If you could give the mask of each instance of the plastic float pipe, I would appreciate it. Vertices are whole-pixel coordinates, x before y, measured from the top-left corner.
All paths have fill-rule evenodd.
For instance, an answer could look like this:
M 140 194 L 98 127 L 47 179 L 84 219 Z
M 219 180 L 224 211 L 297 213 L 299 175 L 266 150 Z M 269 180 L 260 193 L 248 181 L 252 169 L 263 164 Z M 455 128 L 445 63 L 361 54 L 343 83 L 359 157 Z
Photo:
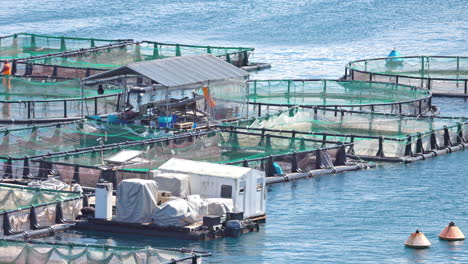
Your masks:
M 405 246 L 410 247 L 408 248 L 422 249 L 430 247 L 431 245 L 430 241 L 428 240 L 424 234 L 417 229 L 415 232 L 416 233 L 412 233 L 405 242 Z
M 447 227 L 444 228 L 439 235 L 439 238 L 442 240 L 453 241 L 460 240 L 464 240 L 465 238 L 464 234 L 462 232 L 459 228 L 459 227 L 454 224 L 454 222 L 450 222 Z
M 57 232 L 64 231 L 72 228 L 75 227 L 75 223 L 69 223 L 65 224 L 57 224 L 46 228 L 35 230 L 30 231 L 26 231 L 13 235 L 7 236 L 6 238 L 14 240 L 18 240 L 22 239 L 26 240 L 30 238 L 41 236 L 48 236 L 53 234 Z
M 354 164 L 356 165 L 337 166 L 333 168 L 327 169 L 323 169 L 313 170 L 309 172 L 295 173 L 288 174 L 280 176 L 266 177 L 266 184 L 270 184 L 290 181 L 291 180 L 313 177 L 328 174 L 350 171 L 354 171 L 377 166 L 374 164 Z

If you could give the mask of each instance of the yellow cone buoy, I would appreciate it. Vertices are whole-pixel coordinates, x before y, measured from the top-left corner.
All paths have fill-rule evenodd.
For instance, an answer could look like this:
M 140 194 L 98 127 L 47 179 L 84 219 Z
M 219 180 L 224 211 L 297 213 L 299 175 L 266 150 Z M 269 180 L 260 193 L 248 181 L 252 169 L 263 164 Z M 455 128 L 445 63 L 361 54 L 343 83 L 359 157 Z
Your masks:
M 464 240 L 465 238 L 464 234 L 461 231 L 458 226 L 455 225 L 454 222 L 450 222 L 447 227 L 444 228 L 439 235 L 439 238 L 443 240 L 453 241 L 458 240 Z
M 431 244 L 424 234 L 417 229 L 416 232 L 411 234 L 408 238 L 405 243 L 405 246 L 412 248 L 420 249 L 424 248 L 428 248 Z

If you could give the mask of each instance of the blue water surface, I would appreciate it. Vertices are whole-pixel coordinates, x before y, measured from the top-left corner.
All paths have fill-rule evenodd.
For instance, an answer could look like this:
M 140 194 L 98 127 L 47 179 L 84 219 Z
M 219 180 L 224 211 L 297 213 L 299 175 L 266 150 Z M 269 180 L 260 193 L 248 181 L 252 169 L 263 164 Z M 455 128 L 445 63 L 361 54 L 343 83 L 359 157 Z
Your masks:
M 174 0 L 147 1 L 137 0 L 70 0 L 66 1 L 14 0 L 0 3 L 0 35 L 22 32 L 102 38 L 130 38 L 196 44 L 256 47 L 252 61 L 272 63 L 272 69 L 255 74 L 252 78 L 337 78 L 344 74 L 344 65 L 350 60 L 385 56 L 394 47 L 403 55 L 453 55 L 468 56 L 468 9 L 466 0 L 347 0 L 272 1 Z M 205 260 L 210 263 L 468 263 L 468 250 L 466 242 L 450 243 L 439 241 L 436 236 L 448 222 L 453 220 L 468 234 L 467 189 L 468 153 L 464 151 L 409 165 L 388 164 L 377 169 L 331 175 L 268 186 L 267 205 L 268 220 L 259 233 L 245 235 L 238 240 L 230 238 L 206 242 L 193 242 L 111 234 L 70 232 L 51 239 L 120 245 L 167 247 L 191 247 L 214 252 L 214 256 Z M 468 116 L 468 108 L 465 99 L 436 98 L 433 102 L 442 108 L 442 115 Z M 422 229 L 433 244 L 429 250 L 413 250 L 403 247 L 403 241 L 417 228 Z

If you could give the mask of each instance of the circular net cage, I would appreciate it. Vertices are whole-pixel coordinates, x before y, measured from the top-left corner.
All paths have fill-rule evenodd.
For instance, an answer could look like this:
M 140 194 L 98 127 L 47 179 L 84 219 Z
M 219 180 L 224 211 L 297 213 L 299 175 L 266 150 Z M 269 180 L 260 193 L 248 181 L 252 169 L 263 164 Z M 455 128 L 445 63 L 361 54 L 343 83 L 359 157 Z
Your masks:
M 413 56 L 409 57 L 392 57 L 361 60 L 350 62 L 346 67 L 346 79 L 351 80 L 371 81 L 392 83 L 408 85 L 412 85 L 431 90 L 433 94 L 440 95 L 463 96 L 468 96 L 468 57 L 450 56 Z
M 345 109 L 350 110 L 385 113 L 408 114 L 420 114 L 425 113 L 431 110 L 431 93 L 425 89 L 418 88 L 414 86 L 404 85 L 389 83 L 382 83 L 363 81 L 316 80 L 254 80 L 249 82 L 248 103 L 255 106 L 253 109 L 249 109 L 249 111 L 260 116 L 265 113 L 263 109 L 271 110 L 271 107 L 281 107 L 300 106 L 306 108 L 320 107 Z
M 85 86 L 81 87 L 79 79 L 62 79 L 40 78 L 5 76 L 0 76 L 0 120 L 7 121 L 15 120 L 15 122 L 38 120 L 48 120 L 74 118 L 80 117 L 82 115 L 93 115 L 109 113 L 116 110 L 119 98 L 122 93 L 122 88 L 114 85 L 103 85 L 101 91 L 95 86 Z

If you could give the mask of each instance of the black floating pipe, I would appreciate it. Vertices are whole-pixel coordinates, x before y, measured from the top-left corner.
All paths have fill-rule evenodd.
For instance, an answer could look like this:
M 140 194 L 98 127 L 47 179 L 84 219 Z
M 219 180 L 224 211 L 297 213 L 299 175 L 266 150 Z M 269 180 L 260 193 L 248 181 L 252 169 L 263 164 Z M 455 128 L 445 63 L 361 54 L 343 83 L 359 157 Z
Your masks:
M 431 150 L 435 150 L 439 149 L 437 142 L 437 140 L 436 135 L 434 130 L 432 128 L 431 132 L 430 137 Z
M 299 170 L 297 154 L 296 152 L 293 152 L 291 160 L 291 171 L 294 173 L 298 172 Z
M 80 175 L 79 171 L 80 167 L 77 165 L 75 165 L 74 168 L 73 179 L 76 183 L 80 184 L 81 180 L 80 182 Z
M 405 148 L 405 156 L 412 156 L 412 146 L 411 142 L 412 138 L 411 135 L 407 135 L 407 140 Z
M 348 150 L 347 154 L 351 155 L 355 155 L 354 146 L 354 142 L 355 138 L 356 137 L 352 136 L 350 138 L 350 143 L 352 143 L 352 144 Z
M 56 208 L 55 223 L 58 224 L 65 223 L 64 216 L 63 218 L 63 213 L 62 202 L 60 202 L 56 204 Z
M 343 144 L 338 150 L 336 154 L 336 156 L 334 164 L 336 166 L 346 165 L 347 161 L 346 150 L 346 148 Z
M 384 157 L 383 142 L 383 137 L 379 137 L 379 145 L 378 152 L 376 154 L 377 157 Z
M 447 127 L 448 126 L 444 126 L 444 147 L 447 147 L 452 146 L 452 141 L 451 143 L 449 131 Z
M 416 149 L 416 153 L 424 153 L 424 150 L 422 140 L 421 133 L 418 132 L 417 134 Z
M 265 168 L 265 173 L 266 177 L 269 177 L 274 176 L 273 165 L 273 158 L 271 155 L 267 158 Z
M 14 234 L 14 232 L 12 230 L 10 221 L 9 216 L 7 212 L 5 212 L 3 216 L 3 227 L 4 235 L 7 236 Z
M 7 178 L 12 178 L 13 176 L 12 163 L 12 159 L 13 158 L 9 157 L 6 162 L 6 166 L 4 174 L 4 176 L 2 177 Z
M 24 159 L 23 170 L 23 178 L 29 178 L 33 175 L 30 174 L 30 166 L 29 157 L 26 156 Z
M 315 169 L 322 169 L 323 167 L 321 154 L 322 154 L 320 149 L 317 149 L 315 152 L 316 158 Z
M 40 228 L 38 224 L 36 211 L 34 206 L 31 206 L 29 212 L 30 229 L 33 230 L 41 229 Z
M 463 124 L 459 123 L 457 125 L 458 134 L 457 132 L 457 143 L 459 144 L 464 143 L 463 130 L 462 125 Z

